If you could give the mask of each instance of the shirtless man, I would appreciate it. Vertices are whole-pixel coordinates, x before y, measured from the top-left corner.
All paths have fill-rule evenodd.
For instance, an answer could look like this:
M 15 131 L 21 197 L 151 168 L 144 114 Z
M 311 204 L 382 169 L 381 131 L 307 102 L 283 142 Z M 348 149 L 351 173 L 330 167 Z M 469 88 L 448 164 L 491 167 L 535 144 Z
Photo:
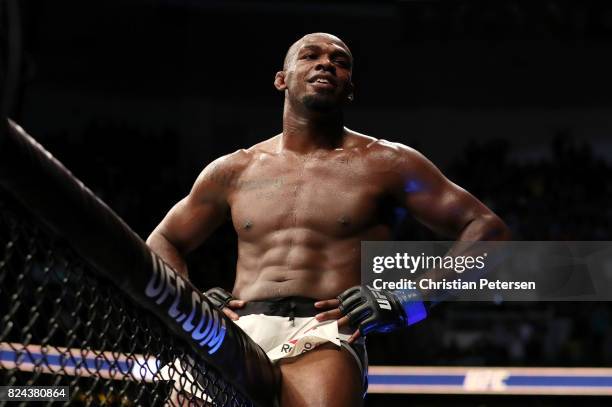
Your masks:
M 444 177 L 434 165 L 418 152 L 404 145 L 370 137 L 344 127 L 342 108 L 353 99 L 354 86 L 351 80 L 353 59 L 350 50 L 338 37 L 316 32 L 305 36 L 290 47 L 282 70 L 275 75 L 274 85 L 284 96 L 283 126 L 282 133 L 253 146 L 219 158 L 202 171 L 189 194 L 173 207 L 147 240 L 148 244 L 179 273 L 188 276 L 184 256 L 196 248 L 229 216 L 237 233 L 239 253 L 232 297 L 218 289 L 208 295 L 226 306 L 223 311 L 245 330 L 279 364 L 282 375 L 280 406 L 307 406 L 352 407 L 361 405 L 367 364 L 363 341 L 358 332 L 384 331 L 406 324 L 410 316 L 394 307 L 395 321 L 349 324 L 346 315 L 350 307 L 335 298 L 345 291 L 360 284 L 360 242 L 364 240 L 387 240 L 391 238 L 390 220 L 395 207 L 404 207 L 419 221 L 436 232 L 453 239 L 471 241 L 508 238 L 508 231 L 503 222 L 477 199 Z M 311 337 L 313 330 L 331 332 L 336 340 Z M 308 338 L 297 353 L 291 351 L 299 345 L 286 339 L 301 336 Z M 367 304 L 367 289 L 353 289 L 349 295 L 361 296 Z M 269 338 L 278 334 L 287 338 Z

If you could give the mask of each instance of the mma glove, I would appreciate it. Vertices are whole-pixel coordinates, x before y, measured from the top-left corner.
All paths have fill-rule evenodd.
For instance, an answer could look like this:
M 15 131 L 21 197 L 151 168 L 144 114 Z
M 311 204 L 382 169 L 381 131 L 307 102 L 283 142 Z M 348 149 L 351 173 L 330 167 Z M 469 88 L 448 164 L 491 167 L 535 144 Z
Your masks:
M 369 286 L 356 286 L 345 291 L 337 297 L 340 302 L 339 307 L 342 314 L 348 317 L 350 326 L 359 329 L 362 335 L 366 335 L 372 332 L 385 333 L 409 326 L 426 318 L 427 312 L 425 305 L 416 291 L 412 290 L 400 290 L 396 291 L 376 290 Z
M 231 293 L 219 287 L 208 289 L 204 294 L 217 309 L 221 310 L 227 306 L 234 298 Z

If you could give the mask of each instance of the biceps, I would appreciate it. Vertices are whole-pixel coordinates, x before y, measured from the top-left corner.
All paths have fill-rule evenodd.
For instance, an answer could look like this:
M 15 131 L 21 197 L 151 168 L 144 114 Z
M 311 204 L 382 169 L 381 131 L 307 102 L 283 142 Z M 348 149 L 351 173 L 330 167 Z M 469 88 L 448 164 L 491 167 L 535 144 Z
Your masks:
M 183 253 L 190 252 L 200 245 L 226 218 L 227 214 L 226 208 L 215 202 L 195 202 L 189 195 L 177 203 L 168 213 L 157 229 L 163 236 L 179 250 Z

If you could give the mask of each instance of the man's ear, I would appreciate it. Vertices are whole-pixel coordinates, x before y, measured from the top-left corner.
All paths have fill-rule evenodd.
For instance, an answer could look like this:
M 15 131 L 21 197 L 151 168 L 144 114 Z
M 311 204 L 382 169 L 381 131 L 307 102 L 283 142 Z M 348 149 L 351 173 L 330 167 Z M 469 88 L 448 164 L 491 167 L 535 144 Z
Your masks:
M 274 83 L 275 88 L 280 91 L 284 91 L 288 88 L 285 82 L 285 73 L 284 71 L 280 71 L 276 73 Z

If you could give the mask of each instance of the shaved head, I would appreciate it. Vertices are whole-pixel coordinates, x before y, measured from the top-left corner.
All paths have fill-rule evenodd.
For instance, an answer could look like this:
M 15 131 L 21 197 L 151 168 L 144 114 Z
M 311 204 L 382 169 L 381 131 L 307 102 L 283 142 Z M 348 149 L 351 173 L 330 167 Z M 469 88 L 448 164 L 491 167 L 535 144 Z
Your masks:
M 290 63 L 295 56 L 296 52 L 300 49 L 304 42 L 314 37 L 326 37 L 330 40 L 338 44 L 344 48 L 352 58 L 352 55 L 348 47 L 341 39 L 331 34 L 319 32 L 320 33 L 313 33 L 307 34 L 292 44 L 286 54 L 283 65 L 283 70 L 287 70 Z

